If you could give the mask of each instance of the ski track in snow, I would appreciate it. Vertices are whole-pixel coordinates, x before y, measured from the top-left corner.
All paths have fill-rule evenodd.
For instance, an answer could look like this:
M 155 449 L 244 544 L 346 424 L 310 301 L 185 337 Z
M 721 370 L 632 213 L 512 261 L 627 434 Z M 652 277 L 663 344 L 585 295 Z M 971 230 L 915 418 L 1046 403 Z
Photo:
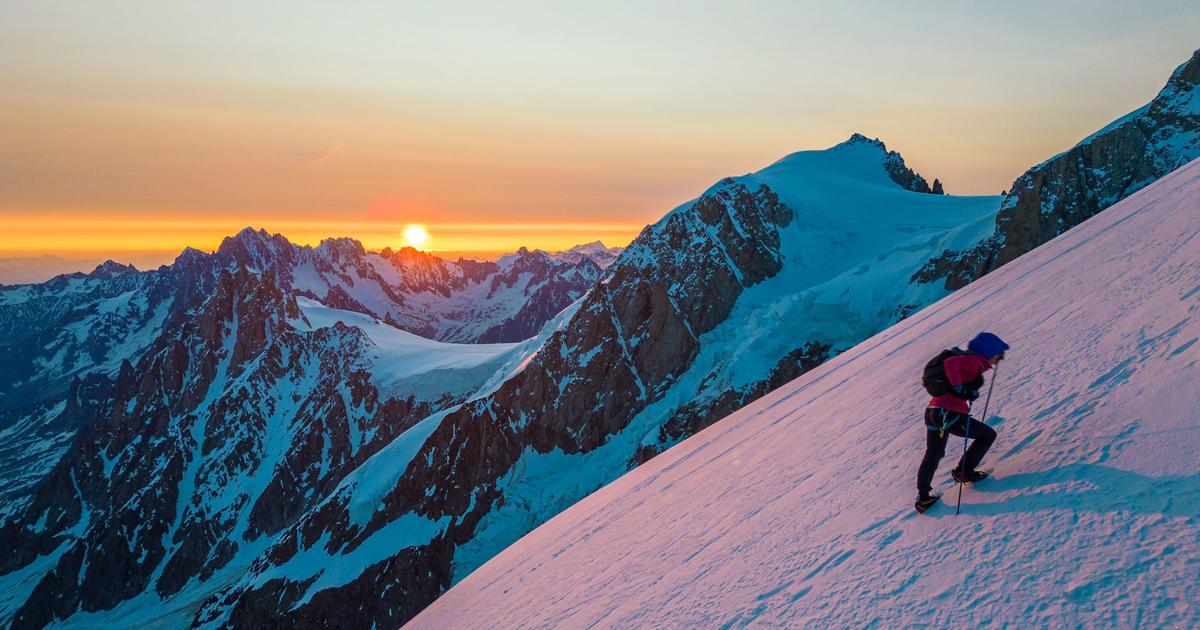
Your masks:
M 895 627 L 921 624 L 969 626 L 1200 627 L 1200 368 L 1200 161 L 1195 161 L 1057 239 L 873 337 L 678 445 L 560 514 L 478 569 L 414 619 L 409 627 Z M 935 482 L 947 496 L 925 516 L 913 513 L 915 472 L 924 447 L 919 365 L 943 347 L 962 343 L 985 328 L 1013 344 L 1008 360 L 1000 364 L 988 420 L 1000 434 L 984 464 L 995 476 L 963 492 L 963 515 L 955 517 L 949 473 L 962 443 L 951 441 Z

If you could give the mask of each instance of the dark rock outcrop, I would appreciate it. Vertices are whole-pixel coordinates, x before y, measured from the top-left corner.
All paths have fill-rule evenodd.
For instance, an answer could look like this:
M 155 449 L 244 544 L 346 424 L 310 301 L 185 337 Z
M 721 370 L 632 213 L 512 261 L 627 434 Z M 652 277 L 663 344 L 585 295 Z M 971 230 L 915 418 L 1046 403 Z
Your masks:
M 444 417 L 371 516 L 360 527 L 350 515 L 348 497 L 336 496 L 300 520 L 252 567 L 249 579 L 211 599 L 197 617 L 197 623 L 254 624 L 284 610 L 282 624 L 337 621 L 341 602 L 355 593 L 373 592 L 373 604 L 350 625 L 395 624 L 414 614 L 451 583 L 455 547 L 469 541 L 479 521 L 503 495 L 498 487 L 522 451 L 578 453 L 591 451 L 627 426 L 631 419 L 665 392 L 696 357 L 700 336 L 726 320 L 740 292 L 781 270 L 779 230 L 790 222 L 793 214 L 766 185 L 752 190 L 734 180 L 725 180 L 692 204 L 646 229 L 584 299 L 570 324 L 552 335 L 527 366 L 492 395 L 472 401 Z M 377 561 L 347 585 L 323 590 L 306 601 L 303 581 L 271 576 L 271 567 L 285 565 L 315 545 L 332 556 L 357 546 L 406 513 L 450 524 L 430 542 Z M 414 584 L 414 568 L 427 578 Z M 379 584 L 397 585 L 380 592 Z
M 245 544 L 280 531 L 334 489 L 341 478 L 414 422 L 434 411 L 430 405 L 398 400 L 381 401 L 362 357 L 367 348 L 362 332 L 339 324 L 309 332 L 296 331 L 287 323 L 300 315 L 295 302 L 275 282 L 274 276 L 239 268 L 220 272 L 213 295 L 196 308 L 184 327 L 163 333 L 135 366 L 124 361 L 110 393 L 82 425 L 68 452 L 41 481 L 27 506 L 0 527 L 0 546 L 15 551 L 0 559 L 0 574 L 12 572 L 47 554 L 58 558 L 11 620 L 14 628 L 39 627 L 77 612 L 107 609 L 150 589 L 164 598 L 178 592 L 192 579 L 208 579 L 234 561 Z
M 1066 151 L 1026 171 L 1013 184 L 1006 195 L 996 219 L 995 231 L 988 239 L 965 251 L 947 251 L 924 266 L 912 279 L 924 283 L 943 282 L 946 289 L 955 290 L 1031 250 L 1134 193 L 1200 155 L 1200 49 L 1172 74 L 1166 85 L 1149 104 L 1120 119 Z
M 894 182 L 903 188 L 914 192 L 927 193 L 933 192 L 925 178 L 908 167 L 900 153 L 893 151 L 888 151 L 885 144 L 877 138 L 872 139 L 855 132 L 843 145 L 865 144 L 877 147 L 884 152 L 883 163 L 884 170 Z

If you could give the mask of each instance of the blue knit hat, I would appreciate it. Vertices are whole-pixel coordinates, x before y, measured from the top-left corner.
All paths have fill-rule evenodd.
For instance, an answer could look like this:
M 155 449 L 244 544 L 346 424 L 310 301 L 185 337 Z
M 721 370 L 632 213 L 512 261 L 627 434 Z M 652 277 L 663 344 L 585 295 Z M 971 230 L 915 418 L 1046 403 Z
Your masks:
M 968 349 L 989 359 L 993 358 L 1005 352 L 1010 346 L 995 334 L 988 332 L 981 332 L 972 339 L 968 345 Z

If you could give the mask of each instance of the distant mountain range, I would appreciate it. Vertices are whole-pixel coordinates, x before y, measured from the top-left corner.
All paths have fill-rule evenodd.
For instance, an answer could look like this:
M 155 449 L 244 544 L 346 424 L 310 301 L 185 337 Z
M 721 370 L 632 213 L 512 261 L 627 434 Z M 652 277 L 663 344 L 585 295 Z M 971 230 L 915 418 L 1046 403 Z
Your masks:
M 443 260 L 409 249 L 370 253 L 349 239 L 331 239 L 312 249 L 248 228 L 210 254 L 187 249 L 172 265 L 144 273 L 115 264 L 33 285 L 0 288 L 0 468 L 6 483 L 0 547 L 15 551 L 0 560 L 0 615 L 17 627 L 39 627 L 60 618 L 103 626 L 165 620 L 171 625 L 259 627 L 265 625 L 396 626 L 525 533 L 631 468 L 1012 258 L 1044 242 L 1197 155 L 1200 54 L 1179 69 L 1152 104 L 1023 175 L 1004 198 L 943 196 L 880 142 L 858 135 L 828 150 L 795 153 L 754 174 L 723 180 L 647 228 L 620 254 L 596 244 L 559 255 L 524 250 L 491 263 Z M 1110 139 L 1133 128 L 1144 142 Z
M 218 285 L 222 276 L 244 270 L 293 298 L 309 298 L 323 305 L 373 317 L 401 329 L 435 339 L 472 343 L 521 341 L 530 337 L 551 317 L 580 297 L 593 284 L 620 249 L 592 243 L 558 253 L 522 250 L 496 261 L 446 260 L 408 248 L 368 253 L 352 239 L 328 239 L 315 248 L 292 245 L 284 237 L 248 228 L 224 241 L 212 255 L 188 248 L 170 265 L 144 272 L 109 260 L 88 273 L 67 273 L 41 284 L 0 287 L 0 426 L 11 438 L 0 446 L 0 494 L 5 514 L 21 505 L 16 498 L 50 466 L 85 420 L 72 410 L 72 401 L 86 408 L 90 396 L 107 396 L 123 362 L 135 363 L 162 335 L 177 337 Z M 31 462 L 20 456 L 30 449 L 42 454 Z

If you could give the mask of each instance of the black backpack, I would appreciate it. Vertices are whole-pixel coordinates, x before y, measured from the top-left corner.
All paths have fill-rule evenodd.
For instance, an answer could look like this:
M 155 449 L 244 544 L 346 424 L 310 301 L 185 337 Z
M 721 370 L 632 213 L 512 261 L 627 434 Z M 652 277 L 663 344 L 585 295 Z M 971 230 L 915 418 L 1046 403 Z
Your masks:
M 951 356 L 969 354 L 970 351 L 957 348 L 943 350 L 925 365 L 922 376 L 922 384 L 929 394 L 936 397 L 951 393 L 953 391 L 945 372 L 944 361 Z

